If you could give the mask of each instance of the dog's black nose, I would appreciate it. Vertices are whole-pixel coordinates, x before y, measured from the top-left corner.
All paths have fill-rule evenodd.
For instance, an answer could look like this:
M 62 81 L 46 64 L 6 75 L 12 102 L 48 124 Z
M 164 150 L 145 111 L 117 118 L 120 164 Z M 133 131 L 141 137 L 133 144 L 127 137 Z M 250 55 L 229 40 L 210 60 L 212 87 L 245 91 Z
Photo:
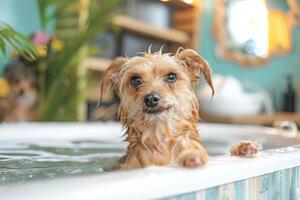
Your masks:
M 158 105 L 160 100 L 160 96 L 158 94 L 151 92 L 153 93 L 150 93 L 146 95 L 145 94 L 144 101 L 144 102 L 147 107 L 151 107 L 151 108 L 156 106 Z
M 22 88 L 19 92 L 19 96 L 20 96 L 24 95 L 24 90 Z

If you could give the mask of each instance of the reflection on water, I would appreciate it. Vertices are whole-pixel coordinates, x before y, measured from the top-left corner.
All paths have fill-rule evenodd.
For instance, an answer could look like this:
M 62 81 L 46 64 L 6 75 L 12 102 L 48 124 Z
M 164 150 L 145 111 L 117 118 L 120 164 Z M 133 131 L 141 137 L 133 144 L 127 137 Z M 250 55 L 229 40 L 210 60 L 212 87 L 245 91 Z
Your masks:
M 116 164 L 118 160 L 125 152 L 126 144 L 96 141 L 72 141 L 74 142 L 63 141 L 23 142 L 1 141 L 0 144 L 0 184 L 5 183 L 21 182 L 28 180 L 47 178 L 53 178 L 63 176 L 70 176 L 86 174 L 100 174 L 112 167 Z

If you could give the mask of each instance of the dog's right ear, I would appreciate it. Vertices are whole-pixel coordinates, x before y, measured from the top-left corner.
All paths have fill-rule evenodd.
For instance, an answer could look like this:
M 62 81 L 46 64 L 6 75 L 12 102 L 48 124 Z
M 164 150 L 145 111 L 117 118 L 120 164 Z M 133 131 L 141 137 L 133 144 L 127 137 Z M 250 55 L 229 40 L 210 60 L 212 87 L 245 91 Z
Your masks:
M 120 80 L 120 72 L 122 67 L 128 59 L 124 57 L 119 57 L 115 59 L 114 59 L 110 65 L 106 70 L 104 73 L 100 83 L 100 88 L 101 92 L 100 97 L 100 101 L 101 101 L 104 94 L 110 93 L 113 91 L 115 91 L 118 95 L 118 91 Z

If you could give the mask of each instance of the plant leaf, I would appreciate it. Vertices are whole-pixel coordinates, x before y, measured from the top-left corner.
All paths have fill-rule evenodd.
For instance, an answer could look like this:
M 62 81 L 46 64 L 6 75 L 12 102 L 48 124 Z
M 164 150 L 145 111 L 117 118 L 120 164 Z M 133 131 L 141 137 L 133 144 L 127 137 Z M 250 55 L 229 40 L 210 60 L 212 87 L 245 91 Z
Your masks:
M 6 50 L 7 46 L 6 43 L 10 44 L 11 47 L 21 55 L 22 55 L 27 59 L 31 61 L 33 61 L 37 56 L 36 51 L 34 46 L 26 37 L 19 33 L 14 30 L 13 28 L 6 24 L 2 22 L 0 22 L 0 40 L 2 41 L 0 45 L 2 54 L 4 54 L 6 58 Z

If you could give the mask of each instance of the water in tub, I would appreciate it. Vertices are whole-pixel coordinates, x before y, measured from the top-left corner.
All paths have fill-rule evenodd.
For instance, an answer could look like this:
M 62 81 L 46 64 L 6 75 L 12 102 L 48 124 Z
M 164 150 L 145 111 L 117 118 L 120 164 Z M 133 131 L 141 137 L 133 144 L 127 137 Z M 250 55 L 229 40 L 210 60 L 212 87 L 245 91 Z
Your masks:
M 37 135 L 34 139 L 26 137 L 20 138 L 19 133 L 20 127 L 13 138 L 7 139 L 1 134 L 0 143 L 0 184 L 9 183 L 21 182 L 39 179 L 47 179 L 65 176 L 74 176 L 86 174 L 103 174 L 110 168 L 116 165 L 120 157 L 124 155 L 127 144 L 121 141 L 121 134 L 118 124 L 104 130 L 101 125 L 95 127 L 91 125 L 77 125 L 71 124 L 66 127 L 76 127 L 70 130 L 61 128 L 62 126 L 52 126 L 50 127 L 43 125 L 44 129 L 51 130 L 49 135 L 45 134 L 38 134 L 42 132 L 39 128 L 35 129 Z M 273 149 L 298 144 L 300 144 L 300 139 L 292 138 L 284 138 L 276 134 L 266 134 L 264 127 L 252 128 L 245 128 L 228 125 L 201 124 L 201 139 L 210 156 L 215 156 L 229 154 L 230 147 L 242 140 L 253 140 L 261 144 L 264 149 Z M 72 135 L 72 139 L 57 139 L 57 135 L 62 135 L 65 130 L 73 134 L 65 134 L 69 136 Z M 86 134 L 90 130 L 93 137 L 89 137 L 82 134 L 83 129 Z M 52 139 L 41 139 L 40 135 L 51 136 Z M 109 132 L 107 139 L 100 133 L 101 129 L 103 134 Z M 35 126 L 30 126 L 28 130 L 32 130 Z M 77 130 L 76 136 L 74 136 L 74 130 Z M 117 135 L 114 139 L 110 135 Z M 83 135 L 86 139 L 80 139 Z M 6 129 L 0 129 L 1 132 Z
M 65 176 L 72 176 L 88 174 L 102 174 L 110 170 L 125 153 L 127 144 L 124 142 L 101 141 L 93 139 L 94 140 L 75 140 L 71 141 L 63 140 L 36 140 L 30 141 L 0 140 L 0 184 L 21 182 L 39 179 L 54 178 Z M 204 139 L 205 146 L 209 151 L 210 155 L 219 155 L 227 152 L 223 150 L 229 148 L 229 144 L 221 140 L 209 139 Z
M 28 180 L 47 178 L 53 178 L 63 176 L 71 176 L 85 174 L 100 174 L 111 167 L 115 165 L 118 160 L 125 152 L 126 144 L 103 141 L 42 141 L 22 142 L 0 141 L 0 184 L 5 183 L 22 182 Z

